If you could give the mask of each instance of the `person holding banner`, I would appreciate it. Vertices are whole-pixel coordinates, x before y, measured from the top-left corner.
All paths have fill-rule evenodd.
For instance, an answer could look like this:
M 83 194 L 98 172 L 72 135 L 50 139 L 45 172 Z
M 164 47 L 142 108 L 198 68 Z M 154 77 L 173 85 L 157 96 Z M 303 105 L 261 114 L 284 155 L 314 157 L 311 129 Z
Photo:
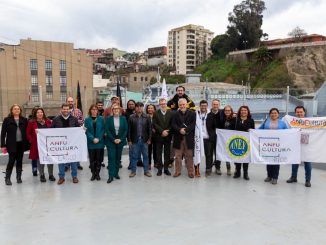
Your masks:
M 232 108 L 230 105 L 226 105 L 223 110 L 223 119 L 217 123 L 217 127 L 221 129 L 235 130 L 235 123 L 236 119 L 233 115 L 234 113 Z M 230 176 L 231 176 L 231 167 L 230 162 L 226 162 L 227 171 L 227 175 Z M 216 165 L 217 169 L 220 170 L 221 161 L 220 163 Z M 221 175 L 221 172 L 219 171 L 216 172 L 220 175 Z
M 271 108 L 269 112 L 269 118 L 267 118 L 259 128 L 260 129 L 287 129 L 288 127 L 285 122 L 279 119 L 279 110 L 276 108 Z M 266 169 L 267 167 L 267 176 L 264 181 L 275 185 L 277 182 L 279 174 L 280 166 L 279 164 L 275 165 L 273 165 L 267 164 Z
M 92 181 L 101 179 L 99 174 L 100 174 L 102 160 L 102 156 L 104 156 L 104 121 L 103 117 L 98 114 L 98 109 L 96 105 L 92 104 L 89 109 L 88 116 L 85 120 L 85 124 L 84 125 L 86 129 L 87 145 L 89 156 L 90 165 L 91 169 L 92 175 L 90 180 Z
M 108 151 L 111 151 L 108 154 L 109 177 L 107 183 L 111 183 L 115 178 L 120 180 L 119 172 L 119 168 L 121 160 L 122 152 L 124 145 L 126 145 L 126 140 L 128 129 L 128 125 L 125 117 L 120 114 L 121 108 L 117 103 L 112 106 L 112 116 L 108 117 L 105 123 L 106 143 Z
M 61 109 L 61 114 L 54 118 L 51 125 L 52 128 L 63 128 L 76 127 L 80 127 L 80 125 L 77 118 L 73 116 L 70 112 L 70 108 L 68 104 L 62 104 Z M 57 183 L 59 185 L 63 184 L 65 181 L 65 169 L 66 163 L 61 163 L 58 165 L 59 171 L 59 179 Z M 77 166 L 78 162 L 73 162 L 68 164 L 72 165 L 71 166 L 71 176 L 72 174 L 73 183 L 77 184 L 79 181 L 77 177 Z
M 311 162 L 304 162 L 305 174 L 305 186 L 307 187 L 311 187 L 311 173 L 312 169 Z M 297 176 L 299 165 L 300 164 L 292 164 L 292 171 L 291 176 L 287 181 L 287 183 L 293 183 L 297 182 Z M 295 109 L 295 113 L 298 118 L 304 118 L 306 110 L 305 109 L 303 106 L 297 106 Z
M 49 128 L 51 127 L 51 122 L 46 116 L 43 108 L 39 107 L 33 111 L 32 119 L 28 122 L 27 130 L 26 135 L 27 138 L 30 143 L 30 151 L 29 158 L 32 160 L 37 162 L 38 172 L 39 170 L 40 176 L 40 182 L 46 182 L 46 180 L 44 172 L 44 164 L 41 164 L 39 158 L 37 139 L 37 131 L 38 129 Z M 50 181 L 54 181 L 56 180 L 53 174 L 53 164 L 47 164 L 47 167 Z
M 251 129 L 255 129 L 255 123 L 251 116 L 251 114 L 248 106 L 241 106 L 238 111 L 235 124 L 235 130 L 242 131 L 247 131 L 247 132 Z M 248 171 L 249 163 L 242 163 L 243 169 L 243 177 L 245 180 L 249 180 Z M 233 178 L 239 178 L 241 175 L 241 163 L 235 163 L 236 169 Z
M 22 109 L 17 103 L 11 106 L 9 115 L 4 119 L 1 130 L 1 150 L 3 154 L 8 153 L 9 155 L 9 160 L 6 168 L 5 185 L 13 185 L 10 179 L 15 162 L 16 164 L 16 178 L 18 184 L 23 183 L 21 178 L 22 174 L 22 162 L 23 156 L 25 151 L 29 149 L 29 144 L 26 137 L 26 131 L 28 122 L 27 118 L 22 116 Z
M 174 137 L 173 146 L 175 150 L 175 172 L 173 177 L 177 177 L 181 175 L 182 160 L 182 156 L 185 155 L 185 160 L 188 172 L 188 178 L 194 178 L 194 164 L 193 160 L 194 152 L 194 147 L 195 143 L 194 141 L 195 137 L 196 117 L 196 113 L 188 109 L 187 108 L 187 101 L 184 97 L 178 100 L 179 110 L 175 112 L 172 121 L 172 128 L 174 133 Z

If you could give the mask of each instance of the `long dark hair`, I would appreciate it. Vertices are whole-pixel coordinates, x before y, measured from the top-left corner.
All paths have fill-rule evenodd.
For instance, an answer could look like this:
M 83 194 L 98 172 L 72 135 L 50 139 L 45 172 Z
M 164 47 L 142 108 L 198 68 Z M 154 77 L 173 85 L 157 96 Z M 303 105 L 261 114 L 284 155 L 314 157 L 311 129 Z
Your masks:
M 153 106 L 154 110 L 155 113 L 156 109 L 156 106 L 152 104 L 148 104 L 146 107 L 145 112 L 146 110 L 146 114 L 148 114 L 148 110 L 149 106 Z
M 249 107 L 244 105 L 240 107 L 238 111 L 237 115 L 240 119 L 241 116 L 240 111 L 241 113 L 241 109 L 246 109 L 248 111 L 248 115 L 247 118 L 250 119 L 252 118 Z
M 43 108 L 42 107 L 38 107 L 38 108 L 33 109 L 32 119 L 37 120 L 37 113 L 40 109 L 43 113 L 43 120 L 45 121 L 47 118 Z
M 19 106 L 20 112 L 19 117 L 22 117 L 22 109 L 20 105 L 18 104 L 13 104 L 10 108 L 10 113 L 9 111 L 8 117 L 14 117 L 13 112 L 13 108 L 17 106 L 18 108 Z

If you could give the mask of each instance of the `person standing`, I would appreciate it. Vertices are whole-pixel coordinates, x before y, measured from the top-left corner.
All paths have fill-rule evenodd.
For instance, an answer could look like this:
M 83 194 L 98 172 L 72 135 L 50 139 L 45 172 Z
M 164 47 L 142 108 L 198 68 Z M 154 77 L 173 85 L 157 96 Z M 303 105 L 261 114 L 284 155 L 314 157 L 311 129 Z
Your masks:
M 70 106 L 67 104 L 62 104 L 61 109 L 61 114 L 54 118 L 51 125 L 52 128 L 65 128 L 76 127 L 80 127 L 80 125 L 77 118 L 73 116 L 70 112 Z M 59 185 L 63 184 L 65 181 L 65 169 L 66 163 L 60 163 L 59 165 L 58 163 L 59 173 L 59 179 L 57 183 Z M 71 166 L 71 173 L 73 181 L 76 185 L 79 181 L 77 177 L 77 166 L 78 162 L 73 162 L 68 164 L 72 165 Z
M 77 118 L 79 126 L 83 126 L 84 122 L 84 119 L 82 111 L 74 106 L 74 99 L 72 97 L 68 97 L 66 102 L 69 106 L 70 111 L 71 115 Z M 79 164 L 81 163 L 77 162 L 77 167 L 79 170 L 83 170 L 83 167 Z M 66 172 L 69 168 L 70 164 L 67 164 L 65 168 L 65 170 Z
M 44 171 L 45 165 L 40 163 L 38 150 L 37 139 L 37 130 L 51 127 L 51 122 L 46 116 L 43 108 L 39 107 L 33 111 L 32 119 L 28 122 L 27 130 L 26 135 L 27 138 L 30 143 L 30 152 L 29 157 L 32 161 L 36 161 L 39 173 L 40 173 L 40 182 L 46 182 L 46 180 Z M 54 181 L 56 180 L 53 174 L 53 164 L 47 164 L 47 167 L 50 181 Z
M 97 100 L 96 105 L 98 111 L 98 115 L 102 116 L 103 118 L 104 110 L 104 106 L 103 101 L 98 101 Z
M 34 177 L 37 177 L 38 175 L 37 169 L 38 170 L 37 160 L 33 160 L 32 158 L 31 162 L 32 168 L 32 173 Z M 33 116 L 35 112 L 35 110 L 39 108 L 39 106 L 34 106 L 36 107 L 32 107 L 34 108 L 32 109 L 30 117 L 28 118 L 29 122 L 31 120 L 33 120 Z
M 150 120 L 144 112 L 144 104 L 141 102 L 137 102 L 135 109 L 135 114 L 131 115 L 128 122 L 128 142 L 131 152 L 132 150 L 131 168 L 131 172 L 129 177 L 134 177 L 136 174 L 137 162 L 139 159 L 139 151 L 143 158 L 144 171 L 144 175 L 148 177 L 152 176 L 148 168 L 148 145 L 150 144 L 151 140 L 152 133 L 151 124 Z
M 12 185 L 11 178 L 12 171 L 15 163 L 16 163 L 16 177 L 18 185 L 23 182 L 21 178 L 22 174 L 22 162 L 24 151 L 28 150 L 29 146 L 26 136 L 26 131 L 28 122 L 27 118 L 22 116 L 22 109 L 17 103 L 11 106 L 9 115 L 4 119 L 1 130 L 1 149 L 3 154 L 8 152 L 9 156 L 8 164 L 6 168 L 5 185 Z
M 285 122 L 279 119 L 279 110 L 276 108 L 271 108 L 269 112 L 269 118 L 265 120 L 261 126 L 260 125 L 259 129 L 275 129 L 273 130 L 282 129 L 287 129 L 288 127 Z M 276 185 L 277 183 L 278 178 L 279 174 L 280 166 L 279 164 L 273 165 L 267 164 L 266 168 L 267 170 L 267 176 L 264 181 Z
M 120 114 L 121 108 L 117 103 L 112 106 L 112 116 L 108 117 L 105 124 L 105 130 L 107 137 L 107 149 L 110 150 L 110 154 L 108 154 L 109 168 L 109 177 L 107 183 L 111 183 L 115 178 L 120 180 L 119 172 L 119 168 L 121 160 L 122 153 L 124 145 L 126 145 L 126 140 L 128 129 L 128 125 L 125 117 Z
M 129 117 L 133 114 L 135 113 L 135 107 L 136 103 L 133 99 L 129 99 L 131 100 L 128 100 L 127 104 L 127 108 L 124 114 L 124 115 L 126 118 L 127 122 L 129 121 Z M 130 161 L 128 166 L 128 170 L 131 170 L 131 161 L 132 157 L 131 155 L 132 151 L 129 149 L 128 153 L 129 155 L 129 161 Z M 141 165 L 143 166 L 142 162 Z
M 185 87 L 181 86 L 177 86 L 176 89 L 176 93 L 172 99 L 168 101 L 167 106 L 167 108 L 173 111 L 177 111 L 178 109 L 178 101 L 182 98 L 186 99 L 187 103 L 186 104 L 186 108 L 191 110 L 195 111 L 196 109 L 194 102 L 191 100 L 187 94 L 185 94 Z
M 251 114 L 248 106 L 241 106 L 238 111 L 236 120 L 235 125 L 235 130 L 248 132 L 251 129 L 255 129 L 255 123 L 251 116 Z M 239 178 L 241 175 L 241 164 L 243 167 L 243 177 L 245 180 L 249 180 L 248 171 L 249 163 L 235 163 L 236 169 L 233 178 Z
M 182 156 L 184 155 L 187 168 L 188 172 L 188 178 L 194 178 L 194 163 L 193 159 L 194 153 L 194 141 L 196 121 L 196 113 L 188 109 L 187 108 L 187 101 L 184 97 L 178 100 L 179 109 L 174 115 L 172 121 L 172 128 L 174 133 L 174 137 L 173 146 L 175 150 L 175 172 L 173 177 L 177 177 L 181 175 L 182 160 Z
M 151 170 L 151 166 L 152 160 L 153 157 L 154 167 L 157 167 L 156 150 L 157 150 L 156 145 L 156 138 L 155 129 L 153 126 L 153 117 L 156 111 L 156 109 L 155 105 L 151 104 L 148 104 L 146 107 L 146 113 L 151 122 L 152 134 L 151 142 L 148 146 L 148 150 L 149 166 L 149 170 Z
M 311 187 L 311 175 L 312 167 L 311 162 L 304 162 L 305 174 L 305 186 L 307 187 Z M 291 176 L 287 181 L 287 183 L 296 183 L 297 181 L 297 173 L 298 175 L 299 164 L 292 164 L 292 169 Z M 305 109 L 303 106 L 297 106 L 295 109 L 295 113 L 298 118 L 304 118 L 306 110 Z
M 92 175 L 90 180 L 92 181 L 96 180 L 100 180 L 100 172 L 101 168 L 102 158 L 104 154 L 104 121 L 103 117 L 98 114 L 97 106 L 93 104 L 89 107 L 88 116 L 85 120 L 85 124 L 87 140 L 87 144 Z
M 156 111 L 153 117 L 153 126 L 155 130 L 156 148 L 156 157 L 158 165 L 158 169 L 157 176 L 162 176 L 162 169 L 164 169 L 164 174 L 170 176 L 171 174 L 168 168 L 169 164 L 170 156 L 170 151 L 172 138 L 171 131 L 171 126 L 173 114 L 172 110 L 167 110 L 167 104 L 166 99 L 163 98 L 159 100 L 160 109 Z M 162 159 L 162 153 L 164 147 L 164 165 Z

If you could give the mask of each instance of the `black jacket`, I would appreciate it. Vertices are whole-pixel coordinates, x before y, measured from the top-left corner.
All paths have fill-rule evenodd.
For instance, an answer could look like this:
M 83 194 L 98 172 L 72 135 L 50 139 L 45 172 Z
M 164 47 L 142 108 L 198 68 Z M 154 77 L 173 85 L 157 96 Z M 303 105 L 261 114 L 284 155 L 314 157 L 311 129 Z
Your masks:
M 187 109 L 186 113 L 182 113 L 179 109 L 174 115 L 172 121 L 172 127 L 174 134 L 173 147 L 177 149 L 180 149 L 181 141 L 183 137 L 185 137 L 188 149 L 194 149 L 194 140 L 196 121 L 196 112 Z M 186 128 L 186 135 L 184 135 L 180 134 L 180 129 L 182 128 Z
M 139 120 L 137 114 L 133 114 L 129 117 L 128 124 L 128 134 L 127 139 L 128 137 L 128 142 L 137 143 L 138 140 L 137 135 L 137 120 Z M 152 133 L 151 123 L 150 119 L 147 115 L 143 113 L 140 118 L 141 118 L 142 122 L 142 138 L 144 142 L 146 142 L 151 139 Z
M 162 114 L 161 110 L 159 110 L 155 112 L 153 119 L 153 126 L 155 130 L 156 140 L 161 141 L 171 141 L 172 137 L 172 131 L 171 127 L 172 123 L 172 119 L 174 114 L 171 110 L 167 110 L 165 116 Z M 166 137 L 161 136 L 161 135 L 164 130 L 169 130 L 169 135 Z
M 194 102 L 185 94 L 181 97 L 178 96 L 178 94 L 175 94 L 175 95 L 172 99 L 168 101 L 167 105 L 168 109 L 171 109 L 173 111 L 177 111 L 178 109 L 178 103 L 179 99 L 184 98 L 187 100 L 187 109 L 193 110 L 197 110 L 196 109 Z
M 225 129 L 234 130 L 235 128 L 236 118 L 232 117 L 230 118 L 224 118 L 222 122 L 220 123 L 219 128 L 221 129 Z
M 15 119 L 12 117 L 6 117 L 3 122 L 1 132 L 1 148 L 6 147 L 8 152 L 12 153 L 16 152 L 16 137 L 17 125 Z M 19 121 L 19 127 L 21 132 L 22 138 L 23 147 L 24 151 L 28 150 L 30 145 L 26 137 L 26 132 L 28 121 L 26 118 L 20 116 Z
M 216 141 L 216 131 L 217 125 L 216 118 L 218 117 L 218 113 L 216 114 L 215 114 L 211 112 L 207 114 L 206 123 L 206 127 L 210 142 L 211 141 Z
M 62 119 L 63 121 L 63 116 L 61 115 L 59 115 L 53 119 L 51 126 L 53 128 L 64 128 L 63 122 Z M 80 127 L 80 124 L 78 123 L 78 119 L 75 117 L 71 115 L 70 115 L 68 119 L 69 121 L 69 127 Z
M 242 131 L 249 131 L 249 129 L 255 129 L 255 123 L 253 119 L 250 119 L 252 118 L 242 121 L 241 118 L 237 117 L 235 123 L 235 130 Z

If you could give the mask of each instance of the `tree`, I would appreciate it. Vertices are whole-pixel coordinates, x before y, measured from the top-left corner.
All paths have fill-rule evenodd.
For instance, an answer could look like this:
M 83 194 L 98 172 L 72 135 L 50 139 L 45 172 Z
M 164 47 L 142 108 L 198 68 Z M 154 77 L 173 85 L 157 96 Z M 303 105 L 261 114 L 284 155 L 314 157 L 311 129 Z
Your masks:
M 296 42 L 300 42 L 301 41 L 303 36 L 307 35 L 307 34 L 304 29 L 303 29 L 298 26 L 296 26 L 292 31 L 288 33 L 288 37 L 289 36 L 295 39 Z
M 228 35 L 230 48 L 241 50 L 246 49 L 258 47 L 260 43 L 260 39 L 264 36 L 263 30 L 261 28 L 263 21 L 263 12 L 266 8 L 265 6 L 265 2 L 261 0 L 244 0 L 239 4 L 234 6 L 233 12 L 229 13 L 228 19 L 229 23 L 226 34 Z
M 211 42 L 211 48 L 213 55 L 217 58 L 224 58 L 226 54 L 230 51 L 228 47 L 228 41 L 229 43 L 228 35 L 224 34 L 220 35 L 218 35 L 213 38 Z

